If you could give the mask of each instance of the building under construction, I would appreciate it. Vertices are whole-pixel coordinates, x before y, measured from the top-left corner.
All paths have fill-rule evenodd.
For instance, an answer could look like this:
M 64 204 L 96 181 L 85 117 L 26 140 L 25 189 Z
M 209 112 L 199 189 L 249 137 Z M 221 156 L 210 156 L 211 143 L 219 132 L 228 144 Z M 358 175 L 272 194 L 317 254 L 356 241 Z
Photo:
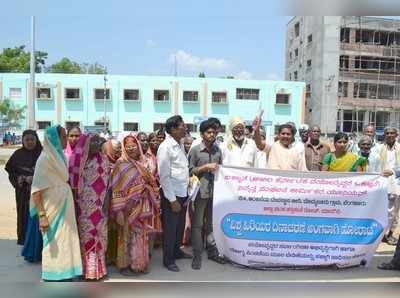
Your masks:
M 306 121 L 310 124 L 316 124 L 320 126 L 323 132 L 331 134 L 336 131 L 355 132 L 360 132 L 365 125 L 374 124 L 380 133 L 386 125 L 400 127 L 400 20 L 369 17 L 357 17 L 353 16 L 339 17 L 305 17 L 299 16 L 292 19 L 287 26 L 286 53 L 286 70 L 285 74 L 287 80 L 298 80 L 306 82 Z

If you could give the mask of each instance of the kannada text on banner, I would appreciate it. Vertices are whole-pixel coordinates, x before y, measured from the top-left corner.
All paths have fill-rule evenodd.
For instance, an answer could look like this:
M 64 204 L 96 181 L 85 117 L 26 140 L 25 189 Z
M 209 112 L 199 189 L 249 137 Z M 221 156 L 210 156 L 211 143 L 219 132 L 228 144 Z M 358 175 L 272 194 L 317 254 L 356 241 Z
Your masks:
M 369 264 L 387 226 L 387 192 L 386 179 L 378 175 L 352 173 L 296 172 L 250 169 L 244 168 L 220 167 L 214 186 L 214 203 L 213 216 L 214 234 L 218 248 L 222 254 L 234 262 L 242 265 L 259 268 L 268 267 L 318 266 L 335 265 L 345 267 Z

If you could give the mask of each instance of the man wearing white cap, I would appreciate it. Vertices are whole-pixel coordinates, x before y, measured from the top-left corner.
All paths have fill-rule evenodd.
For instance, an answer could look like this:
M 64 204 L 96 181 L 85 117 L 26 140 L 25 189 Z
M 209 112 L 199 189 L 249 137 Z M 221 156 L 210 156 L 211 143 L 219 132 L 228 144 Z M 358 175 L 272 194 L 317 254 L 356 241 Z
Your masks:
M 239 117 L 233 117 L 230 122 L 229 127 L 229 135 L 227 140 L 221 144 L 222 158 L 222 164 L 227 166 L 248 167 L 254 167 L 255 165 L 257 149 L 255 142 L 251 139 L 245 137 L 245 125 L 243 120 Z

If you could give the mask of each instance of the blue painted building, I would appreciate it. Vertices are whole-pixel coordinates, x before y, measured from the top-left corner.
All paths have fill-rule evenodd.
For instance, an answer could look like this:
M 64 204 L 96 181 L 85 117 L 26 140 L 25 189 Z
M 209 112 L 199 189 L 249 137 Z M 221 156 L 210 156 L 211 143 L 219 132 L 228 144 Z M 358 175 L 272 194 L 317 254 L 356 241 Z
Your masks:
M 104 75 L 68 74 L 36 74 L 36 85 L 35 118 L 39 129 L 44 129 L 47 125 L 60 124 L 65 126 L 78 125 L 82 127 L 104 125 L 104 119 L 109 125 L 110 130 L 114 132 L 131 131 L 142 131 L 149 132 L 160 128 L 168 117 L 175 114 L 180 114 L 194 133 L 197 129 L 195 124 L 203 117 L 218 117 L 223 125 L 228 125 L 231 116 L 240 116 L 250 124 L 259 110 L 264 108 L 264 118 L 268 136 L 273 135 L 276 126 L 291 120 L 298 125 L 304 122 L 305 83 L 300 82 L 256 80 L 245 80 L 214 78 L 145 76 L 106 75 L 106 98 L 104 102 Z M 9 73 L 0 73 L 0 99 L 9 98 L 17 105 L 27 105 L 29 90 L 29 74 Z M 21 123 L 23 128 L 27 126 L 27 118 Z

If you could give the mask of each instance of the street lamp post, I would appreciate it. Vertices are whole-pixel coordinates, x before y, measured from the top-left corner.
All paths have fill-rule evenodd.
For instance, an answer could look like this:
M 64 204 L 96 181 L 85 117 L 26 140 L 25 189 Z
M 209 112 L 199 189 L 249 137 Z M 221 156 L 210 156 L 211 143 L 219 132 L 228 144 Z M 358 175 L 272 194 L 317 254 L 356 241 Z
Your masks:
M 107 129 L 106 114 L 107 116 L 106 105 L 107 88 L 107 80 L 106 73 L 107 75 L 107 71 L 105 68 L 104 81 L 104 97 L 103 95 L 104 101 L 104 134 L 106 134 Z
M 31 43 L 30 64 L 30 92 L 28 100 L 28 127 L 31 129 L 35 129 L 36 125 L 35 120 L 35 98 L 36 94 L 35 81 L 35 64 L 36 66 L 35 59 L 35 18 L 33 15 L 31 18 Z

